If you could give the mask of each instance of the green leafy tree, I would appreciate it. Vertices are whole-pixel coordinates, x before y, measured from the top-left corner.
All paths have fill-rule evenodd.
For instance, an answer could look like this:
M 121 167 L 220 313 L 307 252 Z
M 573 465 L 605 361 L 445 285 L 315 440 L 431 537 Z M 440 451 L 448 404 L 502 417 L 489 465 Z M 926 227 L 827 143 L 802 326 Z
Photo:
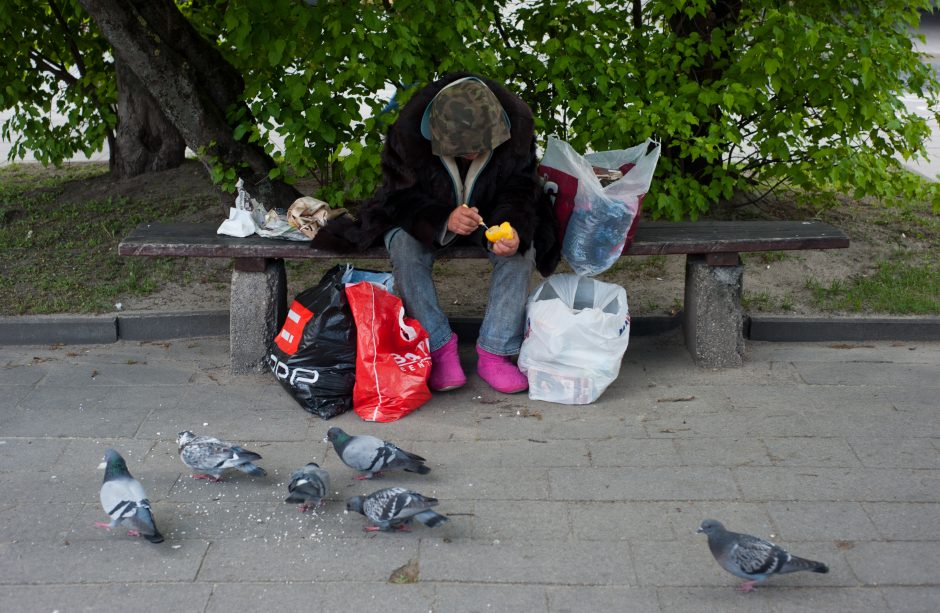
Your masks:
M 911 33 L 929 0 L 859 3 L 840 0 L 673 0 L 623 1 L 391 0 L 352 3 L 335 0 L 207 0 L 187 2 L 167 0 L 80 0 L 114 50 L 221 184 L 229 188 L 238 176 L 269 194 L 275 206 L 285 206 L 297 191 L 289 186 L 296 176 L 313 175 L 321 184 L 319 195 L 336 204 L 370 194 L 376 185 L 382 137 L 397 113 L 387 98 L 394 89 L 399 107 L 416 88 L 451 70 L 470 70 L 508 83 L 534 108 L 539 139 L 555 133 L 583 151 L 622 148 L 652 137 L 663 142 L 663 154 L 646 208 L 659 218 L 697 218 L 715 203 L 743 192 L 753 196 L 784 188 L 808 196 L 843 192 L 886 199 L 925 197 L 923 182 L 902 170 L 897 157 L 923 157 L 928 121 L 906 110 L 901 97 L 915 95 L 935 106 L 940 85 L 912 44 Z
M 298 175 L 311 175 L 323 186 L 320 195 L 335 203 L 370 195 L 378 180 L 381 139 L 396 114 L 386 108 L 394 91 L 396 104 L 404 104 L 415 85 L 421 86 L 443 71 L 478 65 L 477 54 L 463 51 L 468 39 L 485 23 L 484 12 L 470 3 L 412 0 L 405 2 L 327 2 L 305 3 L 298 0 L 274 0 L 264 3 L 243 0 L 194 3 L 188 17 L 207 39 L 217 40 L 221 55 L 243 76 L 245 108 L 228 116 L 237 137 L 244 137 L 264 148 L 279 164 L 270 177 L 291 181 Z M 462 58 L 459 64 L 450 60 L 455 56 Z
M 518 27 L 506 37 L 506 77 L 527 86 L 526 97 L 536 110 L 543 131 L 568 138 L 576 148 L 599 150 L 624 147 L 654 136 L 665 146 L 652 193 L 645 204 L 656 215 L 675 219 L 699 216 L 716 202 L 742 192 L 759 195 L 770 190 L 791 189 L 807 195 L 843 192 L 886 199 L 924 197 L 922 181 L 903 171 L 897 157 L 925 156 L 923 144 L 930 131 L 926 120 L 906 110 L 901 96 L 920 95 L 934 107 L 939 87 L 931 68 L 913 48 L 911 34 L 928 2 L 890 1 L 864 4 L 837 0 L 780 2 L 756 0 L 635 0 L 630 6 L 620 2 L 532 2 L 517 11 Z
M 10 159 L 22 158 L 31 151 L 41 163 L 57 164 L 80 153 L 89 156 L 107 142 L 111 169 L 121 177 L 178 166 L 184 157 L 185 145 L 178 133 L 162 114 L 154 100 L 140 87 L 135 77 L 116 60 L 107 41 L 100 36 L 90 19 L 75 0 L 7 0 L 0 14 L 0 37 L 4 42 L 0 62 L 0 109 L 12 111 L 2 127 L 3 138 L 11 143 Z

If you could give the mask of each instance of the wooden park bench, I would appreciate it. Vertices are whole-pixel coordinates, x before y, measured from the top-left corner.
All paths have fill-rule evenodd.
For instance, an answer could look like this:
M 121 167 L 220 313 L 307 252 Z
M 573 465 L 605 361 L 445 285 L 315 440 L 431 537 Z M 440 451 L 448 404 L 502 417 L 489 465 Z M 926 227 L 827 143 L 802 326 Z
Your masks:
M 744 315 L 741 303 L 743 267 L 739 254 L 747 252 L 847 248 L 850 238 L 840 229 L 818 221 L 701 221 L 697 222 L 644 222 L 639 224 L 633 243 L 624 256 L 686 254 L 686 270 L 682 323 L 687 347 L 698 365 L 711 368 L 733 367 L 742 365 L 744 346 Z M 152 223 L 140 225 L 119 244 L 118 253 L 125 256 L 233 258 L 234 262 L 231 287 L 230 318 L 231 363 L 233 372 L 244 373 L 264 367 L 268 344 L 279 329 L 287 310 L 285 259 L 326 259 L 337 260 L 388 259 L 385 248 L 376 248 L 352 254 L 342 254 L 313 249 L 306 243 L 257 237 L 237 238 L 218 235 L 214 224 Z M 486 253 L 476 246 L 451 249 L 453 258 L 484 258 Z

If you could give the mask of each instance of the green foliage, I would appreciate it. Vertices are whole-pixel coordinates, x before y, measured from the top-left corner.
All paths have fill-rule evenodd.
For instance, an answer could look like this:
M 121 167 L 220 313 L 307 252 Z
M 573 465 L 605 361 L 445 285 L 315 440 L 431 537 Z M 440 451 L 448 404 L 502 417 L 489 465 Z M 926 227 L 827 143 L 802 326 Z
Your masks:
M 344 3 L 323 1 L 312 7 L 295 0 L 276 0 L 264 3 L 239 0 L 195 4 L 189 17 L 208 38 L 217 40 L 224 55 L 245 77 L 245 95 L 252 117 L 230 117 L 237 133 L 257 141 L 280 163 L 281 178 L 290 181 L 299 175 L 312 175 L 323 187 L 319 196 L 335 204 L 370 194 L 378 181 L 381 140 L 395 114 L 382 112 L 396 86 L 403 87 L 397 101 L 401 105 L 408 96 L 406 85 L 427 83 L 463 41 L 462 31 L 472 31 L 479 22 L 479 11 L 464 3 L 396 2 L 393 14 L 380 2 Z M 272 129 L 282 137 L 282 146 L 266 136 Z
M 695 218 L 738 191 L 789 189 L 820 201 L 835 192 L 886 199 L 936 199 L 919 179 L 900 171 L 899 157 L 923 156 L 928 121 L 907 111 L 899 97 L 914 94 L 936 102 L 939 85 L 912 46 L 910 32 L 926 2 L 891 1 L 861 6 L 836 0 L 811 3 L 781 3 L 760 0 L 738 3 L 697 0 L 650 0 L 635 24 L 623 3 L 589 1 L 516 3 L 408 0 L 385 4 L 320 3 L 315 9 L 297 10 L 297 2 L 271 3 L 291 12 L 299 27 L 292 30 L 289 54 L 299 59 L 279 78 L 257 81 L 252 91 L 262 98 L 251 106 L 263 124 L 291 126 L 282 159 L 296 170 L 315 167 L 326 185 L 324 195 L 333 202 L 370 193 L 375 186 L 381 137 L 395 114 L 382 114 L 381 90 L 389 83 L 419 86 L 451 70 L 472 70 L 508 83 L 533 107 L 540 141 L 555 133 L 583 151 L 622 148 L 652 137 L 663 141 L 664 151 L 646 207 L 656 218 Z M 249 71 L 260 77 L 274 68 L 256 46 Z M 306 77 L 304 88 L 285 92 L 290 74 Z M 288 107 L 304 108 L 304 123 L 290 123 Z M 240 32 L 258 32 L 257 10 L 250 29 L 241 26 Z M 242 16 L 230 22 L 240 24 L 250 18 L 246 2 Z M 236 56 L 244 56 L 242 43 L 232 40 Z M 227 15 L 243 5 L 228 2 Z M 399 98 L 407 98 L 408 89 L 399 89 Z
M 919 96 L 933 109 L 940 95 L 940 85 L 913 46 L 910 32 L 929 0 L 858 3 L 835 0 L 776 2 L 769 0 L 659 0 L 626 3 L 609 0 L 527 1 L 412 0 L 347 2 L 323 0 L 312 6 L 300 0 L 208 0 L 178 3 L 195 27 L 244 75 L 248 113 L 228 117 L 236 137 L 259 143 L 280 164 L 271 177 L 288 181 L 311 174 L 322 187 L 319 196 L 337 204 L 371 194 L 380 178 L 379 157 L 383 136 L 398 111 L 385 108 L 392 90 L 399 108 L 416 88 L 454 70 L 470 70 L 507 83 L 533 107 L 540 143 L 555 134 L 582 151 L 627 147 L 652 137 L 663 142 L 663 156 L 644 208 L 658 218 L 695 218 L 736 193 L 789 189 L 819 203 L 836 192 L 891 201 L 929 198 L 940 211 L 938 192 L 900 169 L 899 159 L 924 156 L 928 122 L 905 109 L 902 96 Z M 29 43 L 2 67 L 6 88 L 0 108 L 34 106 L 9 128 L 28 132 L 32 140 L 19 142 L 58 160 L 68 139 L 37 122 L 45 82 L 29 72 Z M 110 119 L 102 110 L 114 97 L 100 44 L 97 59 L 82 82 L 98 85 L 103 103 L 84 108 L 64 93 L 70 130 L 89 129 L 89 146 L 97 146 Z M 19 11 L 6 11 L 0 21 L 8 39 L 34 41 L 37 49 L 58 48 L 38 25 L 48 13 L 47 5 L 13 0 Z M 70 23 L 84 23 L 72 0 L 57 0 L 70 9 Z M 231 172 L 219 168 L 215 178 L 224 183 Z M 88 28 L 82 41 L 96 40 Z
M 116 125 L 116 86 L 109 45 L 99 34 L 76 0 L 5 0 L 0 16 L 0 40 L 4 41 L 0 61 L 0 109 L 13 111 L 4 123 L 0 136 L 11 145 L 9 160 L 23 158 L 30 151 L 39 162 L 56 165 L 80 153 L 88 156 L 100 149 Z M 53 113 L 63 117 L 65 121 L 53 121 Z
M 926 154 L 922 144 L 929 131 L 926 120 L 907 111 L 899 97 L 913 93 L 935 103 L 939 84 L 912 46 L 910 32 L 926 2 L 847 3 L 838 0 L 784 3 L 755 0 L 740 3 L 699 0 L 652 0 L 644 5 L 641 24 L 631 24 L 619 2 L 535 2 L 518 11 L 530 39 L 515 59 L 517 80 L 537 84 L 524 95 L 536 109 L 543 131 L 565 137 L 579 150 L 600 150 L 631 145 L 651 136 L 661 139 L 665 147 L 652 192 L 643 205 L 657 217 L 694 218 L 737 191 L 788 188 L 811 194 L 840 192 L 885 199 L 929 197 L 919 180 L 899 171 L 898 155 L 907 158 Z

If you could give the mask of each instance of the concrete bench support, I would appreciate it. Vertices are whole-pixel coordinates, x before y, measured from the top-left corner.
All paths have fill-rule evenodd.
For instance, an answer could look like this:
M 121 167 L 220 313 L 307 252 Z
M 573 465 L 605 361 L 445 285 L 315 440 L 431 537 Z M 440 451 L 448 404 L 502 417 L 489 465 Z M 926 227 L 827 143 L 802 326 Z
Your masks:
M 286 297 L 287 282 L 283 259 L 239 260 L 232 274 L 230 310 L 230 335 L 231 369 L 234 374 L 244 374 L 264 370 L 268 344 L 280 330 L 287 312 Z
M 707 255 L 688 255 L 686 261 L 684 312 L 684 329 L 686 345 L 697 365 L 707 368 L 738 367 L 742 365 L 744 349 L 743 326 L 744 315 L 741 303 L 743 276 L 743 267 L 737 254 L 732 254 L 733 258 L 724 258 L 722 264 L 716 265 L 709 262 Z

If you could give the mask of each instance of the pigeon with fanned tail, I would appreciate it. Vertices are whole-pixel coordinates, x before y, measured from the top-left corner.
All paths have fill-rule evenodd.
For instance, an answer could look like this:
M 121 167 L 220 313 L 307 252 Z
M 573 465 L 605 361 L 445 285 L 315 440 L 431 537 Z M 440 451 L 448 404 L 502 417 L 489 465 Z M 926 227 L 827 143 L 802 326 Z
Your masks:
M 285 502 L 299 504 L 298 510 L 305 513 L 308 509 L 317 507 L 322 503 L 322 499 L 328 494 L 330 486 L 329 474 L 315 462 L 310 462 L 300 469 L 294 471 L 291 475 L 291 480 L 288 485 L 289 495 Z
M 244 449 L 238 445 L 209 436 L 196 436 L 192 431 L 183 431 L 178 434 L 177 441 L 179 448 L 179 454 L 183 463 L 198 472 L 192 476 L 197 479 L 206 479 L 216 482 L 220 481 L 223 473 L 226 469 L 233 468 L 254 476 L 266 476 L 266 471 L 252 463 L 261 459 L 261 455 Z
M 426 475 L 431 469 L 425 465 L 425 458 L 403 450 L 391 443 L 369 435 L 349 435 L 337 426 L 328 429 L 326 441 L 331 442 L 340 459 L 348 466 L 362 473 L 357 479 L 370 479 L 374 476 L 380 476 L 382 470 L 402 470 Z
M 450 519 L 430 509 L 438 504 L 438 500 L 404 488 L 394 487 L 378 490 L 366 496 L 354 496 L 347 500 L 347 510 L 360 513 L 370 520 L 373 525 L 364 527 L 364 531 L 407 531 L 410 524 L 415 519 L 429 527 L 436 527 Z
M 116 450 L 108 448 L 105 452 L 103 465 L 105 472 L 100 492 L 100 501 L 103 508 L 110 518 L 110 522 L 96 522 L 95 526 L 112 529 L 120 525 L 128 528 L 128 536 L 142 536 L 152 543 L 161 543 L 165 539 L 156 527 L 149 500 L 140 482 L 131 476 L 123 458 Z
M 705 519 L 696 532 L 706 534 L 711 552 L 723 569 L 736 576 L 747 580 L 736 588 L 744 593 L 753 590 L 756 584 L 767 579 L 770 575 L 806 571 L 821 573 L 828 573 L 829 567 L 822 563 L 794 556 L 775 544 L 755 536 L 727 531 L 718 520 Z

